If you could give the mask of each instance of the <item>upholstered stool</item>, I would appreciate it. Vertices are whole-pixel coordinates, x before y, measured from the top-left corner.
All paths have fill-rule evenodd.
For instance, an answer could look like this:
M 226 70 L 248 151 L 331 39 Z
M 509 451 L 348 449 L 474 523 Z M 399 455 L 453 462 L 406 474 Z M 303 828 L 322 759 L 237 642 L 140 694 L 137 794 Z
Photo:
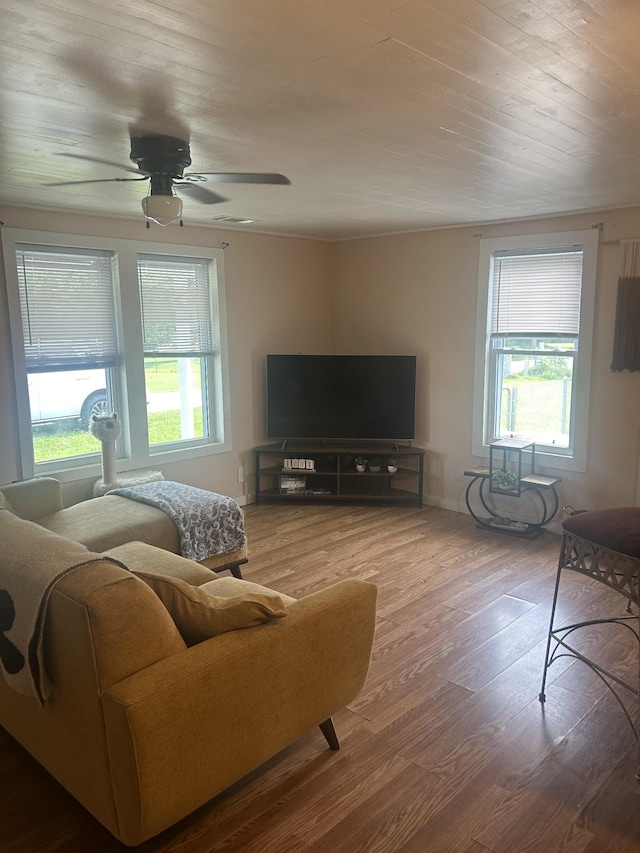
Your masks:
M 563 523 L 563 536 L 553 599 L 542 685 L 539 700 L 544 703 L 548 667 L 559 657 L 573 657 L 587 664 L 602 680 L 613 693 L 630 724 L 638 744 L 638 767 L 636 776 L 640 781 L 640 709 L 632 716 L 621 697 L 630 694 L 639 698 L 640 674 L 640 615 L 632 610 L 640 605 L 640 506 L 575 513 Z M 562 574 L 566 570 L 570 570 L 605 585 L 627 599 L 626 610 L 599 618 L 559 626 L 555 624 L 556 610 Z M 638 651 L 638 678 L 631 681 L 622 678 L 596 661 L 598 647 L 596 642 L 589 650 L 589 654 L 579 651 L 572 643 L 578 639 L 580 629 L 595 625 L 617 625 L 632 632 Z

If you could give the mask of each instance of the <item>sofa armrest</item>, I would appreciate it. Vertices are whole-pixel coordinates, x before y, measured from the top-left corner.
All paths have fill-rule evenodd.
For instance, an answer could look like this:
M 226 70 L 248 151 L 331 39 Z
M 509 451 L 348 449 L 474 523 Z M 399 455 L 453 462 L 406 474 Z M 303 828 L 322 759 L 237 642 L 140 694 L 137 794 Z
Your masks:
M 243 776 L 354 699 L 362 688 L 368 671 L 375 621 L 376 586 L 351 578 L 292 603 L 285 618 L 253 628 L 225 633 L 171 656 L 115 684 L 102 696 L 114 792 L 124 843 L 134 844 L 164 829 Z
M 61 483 L 56 479 L 49 477 L 42 477 L 13 483 L 1 486 L 1 490 L 9 501 L 16 514 L 26 520 L 36 520 L 41 517 L 58 511 L 64 508 Z

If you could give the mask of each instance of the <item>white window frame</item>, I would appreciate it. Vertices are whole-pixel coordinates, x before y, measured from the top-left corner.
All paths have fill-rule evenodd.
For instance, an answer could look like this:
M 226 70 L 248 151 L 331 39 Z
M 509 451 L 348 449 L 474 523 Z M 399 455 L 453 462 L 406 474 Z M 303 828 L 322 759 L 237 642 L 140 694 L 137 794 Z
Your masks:
M 7 287 L 21 459 L 22 477 L 51 474 L 64 481 L 101 476 L 101 453 L 36 464 L 34 459 L 31 418 L 23 342 L 19 287 L 16 266 L 16 243 L 76 249 L 97 249 L 112 252 L 114 257 L 116 309 L 121 355 L 115 383 L 123 429 L 118 448 L 117 470 L 121 471 L 231 451 L 230 401 L 223 250 L 209 247 L 176 245 L 5 228 L 2 233 L 2 239 Z M 220 356 L 215 366 L 214 376 L 209 376 L 209 415 L 213 436 L 150 447 L 148 443 L 144 362 L 137 259 L 139 255 L 153 255 L 216 262 Z
M 571 413 L 573 436 L 573 448 L 570 452 L 541 450 L 536 449 L 536 461 L 539 467 L 564 470 L 586 471 L 589 401 L 591 378 L 592 345 L 599 231 L 595 229 L 509 237 L 480 238 L 473 411 L 472 454 L 478 457 L 488 457 L 491 437 L 488 433 L 491 420 L 490 409 L 494 402 L 490 330 L 490 287 L 493 256 L 496 252 L 580 246 L 583 250 L 583 270 L 578 350 L 575 357 L 573 383 L 573 405 Z

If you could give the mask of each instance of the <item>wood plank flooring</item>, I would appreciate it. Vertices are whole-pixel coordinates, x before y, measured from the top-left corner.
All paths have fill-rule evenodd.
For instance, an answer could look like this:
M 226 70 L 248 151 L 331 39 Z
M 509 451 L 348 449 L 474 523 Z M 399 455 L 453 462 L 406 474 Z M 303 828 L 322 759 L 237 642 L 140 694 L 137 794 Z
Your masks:
M 378 623 L 369 677 L 360 697 L 334 717 L 342 749 L 330 752 L 319 730 L 312 731 L 192 815 L 138 849 L 147 853 L 485 853 L 636 853 L 640 847 L 640 785 L 635 781 L 636 747 L 630 728 L 605 687 L 583 665 L 563 659 L 551 669 L 545 706 L 537 701 L 560 538 L 546 532 L 532 541 L 478 529 L 468 516 L 434 508 L 265 504 L 245 508 L 251 555 L 245 577 L 298 598 L 345 577 L 361 577 L 378 585 Z M 110 853 L 125 850 L 4 732 L 0 732 L 0 849 L 5 853 Z M 625 607 L 593 583 L 569 577 L 560 607 L 564 615 L 601 613 L 603 606 Z M 627 639 L 616 637 L 601 643 L 604 655 L 626 668 L 638 667 Z

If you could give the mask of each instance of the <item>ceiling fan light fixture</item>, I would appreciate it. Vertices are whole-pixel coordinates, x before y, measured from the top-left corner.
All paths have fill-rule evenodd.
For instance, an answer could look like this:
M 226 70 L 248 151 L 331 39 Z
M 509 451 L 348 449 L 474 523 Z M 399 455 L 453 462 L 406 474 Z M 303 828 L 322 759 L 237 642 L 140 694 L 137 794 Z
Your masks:
M 153 221 L 162 226 L 168 225 L 176 221 L 181 219 L 183 210 L 183 202 L 178 196 L 172 195 L 151 194 L 142 199 L 142 208 L 146 218 Z

